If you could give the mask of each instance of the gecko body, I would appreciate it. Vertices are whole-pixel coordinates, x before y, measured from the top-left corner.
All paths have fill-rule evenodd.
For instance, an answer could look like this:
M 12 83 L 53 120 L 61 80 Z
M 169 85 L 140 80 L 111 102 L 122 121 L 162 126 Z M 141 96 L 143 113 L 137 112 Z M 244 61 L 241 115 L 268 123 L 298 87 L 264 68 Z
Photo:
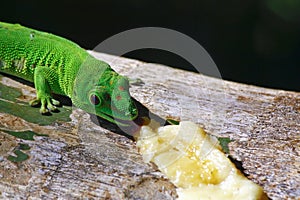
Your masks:
M 45 32 L 39 31 L 16 24 L 12 24 L 0 22 L 0 72 L 12 75 L 34 83 L 37 95 L 36 99 L 30 102 L 31 107 L 41 104 L 40 111 L 43 115 L 57 110 L 58 101 L 52 98 L 51 93 L 69 96 L 74 105 L 90 113 L 94 114 L 111 122 L 118 124 L 118 120 L 122 121 L 127 120 L 134 120 L 138 115 L 136 107 L 129 93 L 129 83 L 127 78 L 116 73 L 106 62 L 96 59 L 78 45 L 64 38 Z

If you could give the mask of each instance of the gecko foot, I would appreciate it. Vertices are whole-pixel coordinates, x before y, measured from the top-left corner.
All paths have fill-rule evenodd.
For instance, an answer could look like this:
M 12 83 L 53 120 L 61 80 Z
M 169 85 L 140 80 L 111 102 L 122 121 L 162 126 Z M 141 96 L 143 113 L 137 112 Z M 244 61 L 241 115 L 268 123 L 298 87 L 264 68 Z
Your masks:
M 60 104 L 60 102 L 49 97 L 48 98 L 36 99 L 33 100 L 29 102 L 30 106 L 35 107 L 36 107 L 40 106 L 40 110 L 39 110 L 41 114 L 45 115 L 49 115 L 51 111 L 52 112 L 59 112 L 59 111 L 56 106 L 59 106 Z

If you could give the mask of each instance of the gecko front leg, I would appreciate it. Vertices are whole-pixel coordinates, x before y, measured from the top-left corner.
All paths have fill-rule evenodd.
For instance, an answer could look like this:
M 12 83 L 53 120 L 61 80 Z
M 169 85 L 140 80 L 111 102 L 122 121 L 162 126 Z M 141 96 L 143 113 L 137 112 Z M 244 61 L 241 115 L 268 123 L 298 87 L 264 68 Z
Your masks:
M 37 98 L 29 102 L 30 105 L 35 107 L 36 106 L 41 105 L 40 109 L 40 113 L 43 114 L 49 114 L 51 110 L 51 112 L 56 112 L 59 110 L 55 107 L 61 104 L 60 103 L 59 101 L 53 99 L 51 95 L 51 91 L 53 91 L 53 87 L 58 85 L 58 80 L 56 72 L 48 67 L 40 66 L 35 69 L 34 74 L 34 83 L 36 91 L 37 97 Z

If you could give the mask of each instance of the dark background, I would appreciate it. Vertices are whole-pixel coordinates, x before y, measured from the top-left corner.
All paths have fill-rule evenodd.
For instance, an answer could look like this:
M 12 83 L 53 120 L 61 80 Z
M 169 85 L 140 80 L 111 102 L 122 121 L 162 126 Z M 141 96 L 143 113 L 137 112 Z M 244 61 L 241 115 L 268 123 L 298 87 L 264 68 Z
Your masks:
M 198 0 L 160 0 L 148 0 L 107 0 L 57 1 L 41 0 L 39 1 L 7 1 L 0 3 L 0 21 L 15 23 L 19 23 L 25 26 L 53 33 L 67 38 L 87 49 L 92 49 L 101 42 L 109 37 L 126 30 L 139 27 L 151 26 L 169 28 L 183 33 L 191 37 L 205 48 L 217 65 L 224 79 L 267 87 L 300 91 L 300 0 L 285 1 L 281 0 L 208 0 L 204 1 Z M 146 49 L 128 53 L 125 56 L 146 61 L 166 64 L 171 66 L 194 70 L 190 64 L 178 56 L 165 51 Z

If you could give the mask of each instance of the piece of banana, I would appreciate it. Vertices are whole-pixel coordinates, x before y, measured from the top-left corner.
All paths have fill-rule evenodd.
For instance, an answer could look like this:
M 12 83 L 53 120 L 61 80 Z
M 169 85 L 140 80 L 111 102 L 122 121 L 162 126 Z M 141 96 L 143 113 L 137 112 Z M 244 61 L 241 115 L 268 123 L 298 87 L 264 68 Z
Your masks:
M 224 154 L 216 138 L 205 133 L 205 131 L 192 122 L 180 122 L 180 125 L 172 125 L 160 127 L 155 131 L 148 126 L 143 126 L 140 133 L 137 144 L 145 162 L 154 162 L 158 167 L 178 188 L 177 190 L 180 200 L 187 200 L 208 199 L 213 200 L 226 199 L 261 200 L 268 199 L 262 188 L 258 185 L 247 179 Z

